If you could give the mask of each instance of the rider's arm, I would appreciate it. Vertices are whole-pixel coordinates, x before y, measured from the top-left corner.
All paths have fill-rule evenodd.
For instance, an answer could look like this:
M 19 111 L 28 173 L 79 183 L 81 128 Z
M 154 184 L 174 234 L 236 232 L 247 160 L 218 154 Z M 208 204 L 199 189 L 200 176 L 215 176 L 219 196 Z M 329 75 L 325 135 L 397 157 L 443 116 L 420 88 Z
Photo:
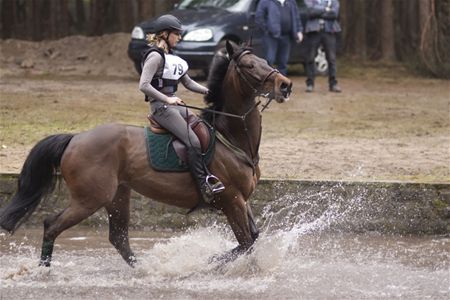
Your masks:
M 186 87 L 189 90 L 198 93 L 203 94 L 207 94 L 209 90 L 207 88 L 190 78 L 188 74 L 186 74 L 181 78 L 181 82 L 185 88 Z
M 160 54 L 155 51 L 149 54 L 144 64 L 141 75 L 139 85 L 139 89 L 146 95 L 151 99 L 154 99 L 169 103 L 170 103 L 169 97 L 160 92 L 154 88 L 151 84 L 151 82 L 158 69 L 162 69 L 164 61 Z

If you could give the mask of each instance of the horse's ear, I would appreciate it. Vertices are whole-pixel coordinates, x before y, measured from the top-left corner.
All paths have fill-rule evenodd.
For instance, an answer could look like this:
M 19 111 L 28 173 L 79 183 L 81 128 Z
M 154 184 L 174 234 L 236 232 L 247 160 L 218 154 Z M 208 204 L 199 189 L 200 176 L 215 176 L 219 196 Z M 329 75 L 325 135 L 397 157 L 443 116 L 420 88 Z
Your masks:
M 226 42 L 226 49 L 228 54 L 230 58 L 232 58 L 234 54 L 234 50 L 233 46 L 228 39 Z

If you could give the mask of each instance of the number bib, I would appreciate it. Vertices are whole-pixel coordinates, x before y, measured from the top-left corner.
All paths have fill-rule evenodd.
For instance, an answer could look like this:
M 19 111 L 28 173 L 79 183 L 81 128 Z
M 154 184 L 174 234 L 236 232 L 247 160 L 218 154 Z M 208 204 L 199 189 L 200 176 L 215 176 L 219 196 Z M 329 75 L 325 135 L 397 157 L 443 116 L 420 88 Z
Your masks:
M 185 75 L 188 70 L 188 66 L 187 62 L 183 59 L 175 55 L 169 54 L 165 54 L 165 63 L 162 77 L 163 79 L 174 80 L 178 81 L 183 75 Z

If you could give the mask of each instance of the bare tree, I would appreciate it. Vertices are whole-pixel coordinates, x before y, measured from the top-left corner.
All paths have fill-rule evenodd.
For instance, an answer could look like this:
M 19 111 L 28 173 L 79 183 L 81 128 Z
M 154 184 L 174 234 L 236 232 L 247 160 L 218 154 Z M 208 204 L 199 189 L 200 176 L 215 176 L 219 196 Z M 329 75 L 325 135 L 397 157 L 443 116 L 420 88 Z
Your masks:
M 395 42 L 394 21 L 394 17 L 393 0 L 381 0 L 381 48 L 382 58 L 386 60 L 395 60 Z
M 116 7 L 118 19 L 120 25 L 120 29 L 119 30 L 123 32 L 127 32 L 130 31 L 133 25 L 134 20 L 133 15 L 133 1 L 123 1 L 119 0 L 116 4 Z
M 365 11 L 366 1 L 362 0 L 357 0 L 353 2 L 355 6 L 354 9 L 356 13 L 355 17 L 356 19 L 356 26 L 354 29 L 355 38 L 354 41 L 354 47 L 357 56 L 365 60 L 367 56 L 367 45 L 366 22 L 366 16 Z
M 138 15 L 139 21 L 142 21 L 148 19 L 154 15 L 154 5 L 153 1 L 142 0 L 138 0 L 138 7 L 139 17 Z
M 14 0 L 2 0 L 1 5 L 1 18 L 2 16 L 1 27 L 2 33 L 1 38 L 3 39 L 7 39 L 13 37 L 13 33 L 14 17 L 15 16 L 14 11 Z
M 90 5 L 90 27 L 89 31 L 90 35 L 101 35 L 104 33 L 105 25 L 106 14 L 109 3 L 109 0 L 91 0 Z
M 86 29 L 86 18 L 84 1 L 82 0 L 75 0 L 74 22 L 74 24 L 76 32 L 81 33 L 81 32 L 85 33 Z
M 435 0 L 419 0 L 419 17 L 421 34 L 420 41 L 420 55 L 422 62 L 431 73 L 439 76 L 442 72 L 445 77 L 450 77 L 449 72 L 450 65 L 444 63 L 444 57 L 449 55 L 442 55 L 440 44 L 446 41 L 441 39 L 440 31 L 446 30 L 440 28 L 436 13 L 436 4 Z M 441 16 L 445 21 L 445 12 Z M 449 51 L 444 46 L 444 53 Z
M 420 32 L 424 32 L 429 25 L 432 15 L 431 16 L 431 11 L 432 5 L 431 0 L 419 0 L 419 16 Z

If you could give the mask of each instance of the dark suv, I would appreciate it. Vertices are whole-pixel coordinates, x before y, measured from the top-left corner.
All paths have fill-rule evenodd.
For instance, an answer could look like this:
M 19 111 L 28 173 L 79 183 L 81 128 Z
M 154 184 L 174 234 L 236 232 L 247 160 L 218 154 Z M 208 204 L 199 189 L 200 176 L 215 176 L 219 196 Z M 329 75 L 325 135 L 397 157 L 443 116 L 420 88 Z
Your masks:
M 262 33 L 254 23 L 256 6 L 259 0 L 183 0 L 168 13 L 178 17 L 183 25 L 183 32 L 182 39 L 174 49 L 174 53 L 187 60 L 191 69 L 200 69 L 206 72 L 216 51 L 224 46 L 226 40 L 231 40 L 237 43 L 252 41 L 252 46 L 256 54 L 263 57 L 262 52 Z M 153 19 L 143 22 L 134 27 L 128 49 L 128 54 L 134 63 L 136 70 L 141 73 L 141 56 L 147 46 L 145 37 L 152 27 Z M 306 41 L 299 44 L 293 43 L 289 63 L 304 63 L 306 55 Z M 326 73 L 328 66 L 323 52 L 320 48 L 316 57 L 316 68 L 318 73 Z M 297 0 L 299 7 L 302 23 L 305 19 L 305 7 L 302 0 Z

